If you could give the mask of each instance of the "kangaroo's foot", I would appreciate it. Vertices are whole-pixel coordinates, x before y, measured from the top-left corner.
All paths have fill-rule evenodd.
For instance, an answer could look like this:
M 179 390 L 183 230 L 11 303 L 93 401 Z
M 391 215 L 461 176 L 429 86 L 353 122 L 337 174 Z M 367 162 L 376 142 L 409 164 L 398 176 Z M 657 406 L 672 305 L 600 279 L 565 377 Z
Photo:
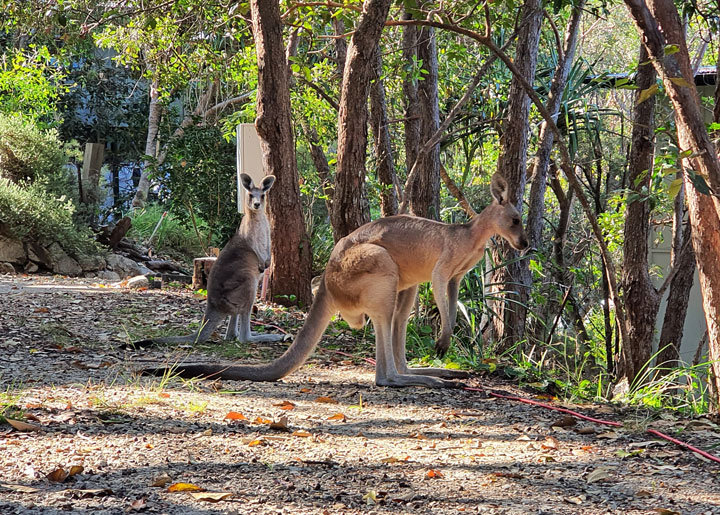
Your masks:
M 252 333 L 248 341 L 254 343 L 259 343 L 280 342 L 285 339 L 285 334 Z
M 427 367 L 409 368 L 401 372 L 404 374 L 417 375 L 422 375 L 438 377 L 449 379 L 466 379 L 470 377 L 469 372 L 461 370 L 441 368 L 431 368 Z
M 398 374 L 391 377 L 378 377 L 376 374 L 376 385 L 380 386 L 395 387 L 422 386 L 433 388 L 463 388 L 466 384 L 459 382 L 423 375 L 418 375 Z

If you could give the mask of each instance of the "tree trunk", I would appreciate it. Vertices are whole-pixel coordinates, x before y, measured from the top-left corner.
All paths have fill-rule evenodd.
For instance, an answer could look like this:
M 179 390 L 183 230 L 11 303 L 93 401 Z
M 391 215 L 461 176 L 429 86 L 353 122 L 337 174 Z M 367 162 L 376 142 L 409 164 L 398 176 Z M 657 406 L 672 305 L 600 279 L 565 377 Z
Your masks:
M 427 142 L 434 136 L 439 127 L 440 123 L 438 96 L 438 67 L 435 31 L 430 27 L 422 27 L 418 32 L 417 40 L 418 50 L 418 59 L 422 61 L 422 65 L 425 72 L 418 86 L 418 94 L 420 121 L 420 142 Z M 439 220 L 440 214 L 439 194 L 440 190 L 440 146 L 439 141 L 425 152 L 418 153 L 415 158 L 423 160 L 413 166 L 419 166 L 418 172 L 408 186 L 407 196 L 411 213 L 418 216 Z
M 338 118 L 338 137 L 337 168 L 331 220 L 335 242 L 370 220 L 369 209 L 365 185 L 367 134 L 367 103 L 370 81 L 373 75 L 375 52 L 392 0 L 368 0 L 364 5 L 364 12 L 354 32 L 348 49 L 342 84 Z
M 494 328 L 496 336 L 502 348 L 506 348 L 524 338 L 531 275 L 525 260 L 517 261 L 519 254 L 503 241 L 495 249 L 495 262 L 515 261 L 499 269 L 493 274 L 492 283 L 503 285 L 504 300 L 494 304 L 497 315 Z M 523 207 L 523 199 L 526 182 L 526 159 L 529 135 L 529 113 L 531 101 L 517 77 L 513 76 L 510 88 L 507 119 L 503 124 L 503 133 L 501 137 L 502 148 L 497 169 L 507 180 L 509 187 L 509 201 L 522 213 Z M 538 47 L 543 10 L 539 0 L 526 0 L 522 13 L 521 21 L 524 25 L 520 33 L 516 50 L 515 65 L 525 81 L 532 84 L 534 80 L 537 61 Z
M 269 196 L 268 208 L 272 234 L 272 260 L 270 290 L 270 298 L 274 301 L 288 305 L 292 304 L 309 305 L 312 301 L 310 288 L 312 256 L 309 237 L 306 233 L 301 207 L 291 119 L 289 87 L 289 68 L 286 61 L 279 7 L 278 3 L 259 0 L 251 0 L 251 12 L 254 38 L 256 47 L 258 68 L 257 116 L 255 124 L 260 140 L 265 172 L 276 176 L 276 182 Z
M 148 131 L 146 141 L 145 154 L 147 157 L 144 161 L 140 179 L 132 203 L 132 208 L 144 208 L 149 193 L 150 183 L 149 175 L 153 169 L 153 161 L 157 154 L 157 139 L 159 128 L 162 108 L 159 99 L 159 84 L 157 78 L 151 84 L 149 93 L 150 97 L 148 116 Z
M 402 87 L 403 91 L 403 99 L 405 108 L 404 117 L 404 134 L 406 165 L 406 173 L 409 174 L 417 158 L 420 144 L 420 112 L 417 81 L 409 73 L 404 76 Z M 417 57 L 417 41 L 418 27 L 410 25 L 403 27 L 402 60 L 406 63 L 414 63 Z M 412 19 L 412 14 L 405 11 L 404 20 Z
M 550 156 L 554 141 L 554 135 L 547 122 L 542 122 L 539 138 L 540 143 L 534 159 L 526 229 L 531 248 L 539 248 L 541 243 L 543 226 L 543 217 L 545 210 L 545 194 Z M 584 0 L 574 7 L 566 30 L 562 53 L 559 57 L 556 69 L 551 84 L 546 107 L 556 121 L 559 112 L 563 93 L 566 85 L 568 76 L 574 57 L 578 33 L 584 5 Z
M 398 210 L 397 181 L 393 158 L 392 146 L 388 119 L 384 84 L 382 80 L 382 59 L 381 50 L 379 45 L 376 52 L 375 73 L 370 90 L 370 122 L 374 138 L 374 144 L 378 181 L 382 188 L 380 196 L 381 213 L 383 217 L 397 214 Z
M 668 371 L 662 369 L 676 366 L 679 359 L 679 351 L 683 336 L 684 325 L 687 313 L 689 298 L 693 284 L 695 271 L 695 256 L 692 245 L 688 245 L 678 256 L 679 262 L 672 261 L 673 267 L 677 267 L 677 271 L 670 284 L 666 305 L 666 309 L 660 336 L 656 364 L 661 368 L 657 371 L 662 375 Z M 692 226 L 688 224 L 682 237 L 682 242 L 690 242 Z M 681 243 L 680 247 L 685 246 Z
M 720 407 L 720 251 L 720 222 L 717 197 L 703 194 L 697 190 L 690 172 L 701 175 L 715 192 L 720 194 L 720 166 L 715 149 L 711 142 L 703 121 L 686 43 L 679 16 L 674 4 L 668 0 L 655 0 L 646 5 L 643 0 L 625 0 L 636 23 L 655 66 L 662 78 L 668 95 L 673 105 L 680 149 L 692 151 L 692 157 L 688 159 L 688 169 L 684 179 L 692 229 L 692 239 L 699 275 L 706 321 L 708 328 L 708 342 L 709 356 L 712 361 L 715 411 Z M 677 51 L 665 57 L 665 50 L 667 43 L 677 46 Z M 663 28 L 661 33 L 657 23 Z
M 638 89 L 634 111 L 627 185 L 630 192 L 626 210 L 624 234 L 622 289 L 626 313 L 626 328 L 628 340 L 623 342 L 617 369 L 617 380 L 626 379 L 630 385 L 643 370 L 651 356 L 655 325 L 660 300 L 650 278 L 649 272 L 648 253 L 650 226 L 650 205 L 645 192 L 650 191 L 654 153 L 654 122 L 655 96 L 639 101 L 643 91 L 656 83 L 656 73 L 649 63 L 639 65 L 636 81 Z M 638 63 L 646 63 L 649 59 L 646 49 L 642 47 Z

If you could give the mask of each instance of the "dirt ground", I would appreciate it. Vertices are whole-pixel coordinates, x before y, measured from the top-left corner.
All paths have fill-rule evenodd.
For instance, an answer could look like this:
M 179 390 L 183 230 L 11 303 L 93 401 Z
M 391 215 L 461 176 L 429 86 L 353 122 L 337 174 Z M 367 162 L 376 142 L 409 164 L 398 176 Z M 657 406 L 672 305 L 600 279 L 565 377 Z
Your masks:
M 620 429 L 569 419 L 560 413 L 463 390 L 391 389 L 375 387 L 373 366 L 330 349 L 357 352 L 350 334 L 330 330 L 307 366 L 278 383 L 184 381 L 138 376 L 137 370 L 155 363 L 172 363 L 192 353 L 194 361 L 211 358 L 204 349 L 164 349 L 139 351 L 122 348 L 129 340 L 170 328 L 179 333 L 191 322 L 198 322 L 204 305 L 192 293 L 155 290 L 137 291 L 60 278 L 0 276 L 0 407 L 8 418 L 24 412 L 26 425 L 0 423 L 0 513 L 268 513 L 339 514 L 349 513 L 656 514 L 720 514 L 720 465 L 643 432 L 649 426 L 720 455 L 720 427 L 705 419 L 684 420 L 597 405 L 571 406 L 584 414 L 625 423 Z M 257 317 L 295 333 L 302 313 L 288 314 L 263 308 Z M 271 344 L 260 348 L 237 348 L 238 359 L 261 362 L 279 354 L 286 344 Z M 468 383 L 511 395 L 533 396 L 495 378 L 475 377 Z M 359 348 L 370 353 L 367 342 Z

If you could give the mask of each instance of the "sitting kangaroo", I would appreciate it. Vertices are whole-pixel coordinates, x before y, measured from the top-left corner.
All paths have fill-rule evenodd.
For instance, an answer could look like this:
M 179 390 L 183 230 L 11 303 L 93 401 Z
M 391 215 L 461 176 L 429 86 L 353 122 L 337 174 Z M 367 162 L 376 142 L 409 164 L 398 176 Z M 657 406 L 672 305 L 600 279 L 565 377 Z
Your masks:
M 254 334 L 250 328 L 250 318 L 257 291 L 257 287 L 262 274 L 270 265 L 270 228 L 266 213 L 266 194 L 272 187 L 276 177 L 270 175 L 265 177 L 259 187 L 255 186 L 250 176 L 243 173 L 240 180 L 247 193 L 246 212 L 237 231 L 222 250 L 211 270 L 208 282 L 206 311 L 199 329 L 193 335 L 150 339 L 134 342 L 134 346 L 147 346 L 157 343 L 200 343 L 208 340 L 219 324 L 230 314 L 230 320 L 224 339 L 237 339 L 243 342 L 270 342 L 281 341 L 285 336 L 274 334 Z
M 483 256 L 487 240 L 494 234 L 499 234 L 518 250 L 527 249 L 528 243 L 518 210 L 507 201 L 507 181 L 496 173 L 492 178 L 491 191 L 495 201 L 466 224 L 448 224 L 408 215 L 391 216 L 368 223 L 340 240 L 333 249 L 322 281 L 305 323 L 292 344 L 280 357 L 265 365 L 225 365 L 179 364 L 172 371 L 183 377 L 207 377 L 237 380 L 272 381 L 282 378 L 299 368 L 310 356 L 334 314 L 339 311 L 351 327 L 358 328 L 363 326 L 366 314 L 371 319 L 376 333 L 376 385 L 402 387 L 406 386 L 455 387 L 460 383 L 443 379 L 468 377 L 465 372 L 439 368 L 411 368 L 407 366 L 405 351 L 407 322 L 419 284 L 430 280 L 442 322 L 442 330 L 436 345 L 439 353 L 447 350 L 456 320 L 459 281 Z M 152 373 L 164 373 L 165 369 L 154 369 Z

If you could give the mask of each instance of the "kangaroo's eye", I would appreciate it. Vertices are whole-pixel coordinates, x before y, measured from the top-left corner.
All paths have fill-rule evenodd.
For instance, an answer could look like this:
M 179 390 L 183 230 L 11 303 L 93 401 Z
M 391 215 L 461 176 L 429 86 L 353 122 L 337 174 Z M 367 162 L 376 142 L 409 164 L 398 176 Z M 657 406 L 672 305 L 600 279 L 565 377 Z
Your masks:
M 262 199 L 260 200 L 264 200 L 265 198 L 265 194 L 261 194 L 260 198 Z
M 520 221 L 518 218 L 514 218 L 513 221 L 513 225 L 517 225 L 521 222 Z

